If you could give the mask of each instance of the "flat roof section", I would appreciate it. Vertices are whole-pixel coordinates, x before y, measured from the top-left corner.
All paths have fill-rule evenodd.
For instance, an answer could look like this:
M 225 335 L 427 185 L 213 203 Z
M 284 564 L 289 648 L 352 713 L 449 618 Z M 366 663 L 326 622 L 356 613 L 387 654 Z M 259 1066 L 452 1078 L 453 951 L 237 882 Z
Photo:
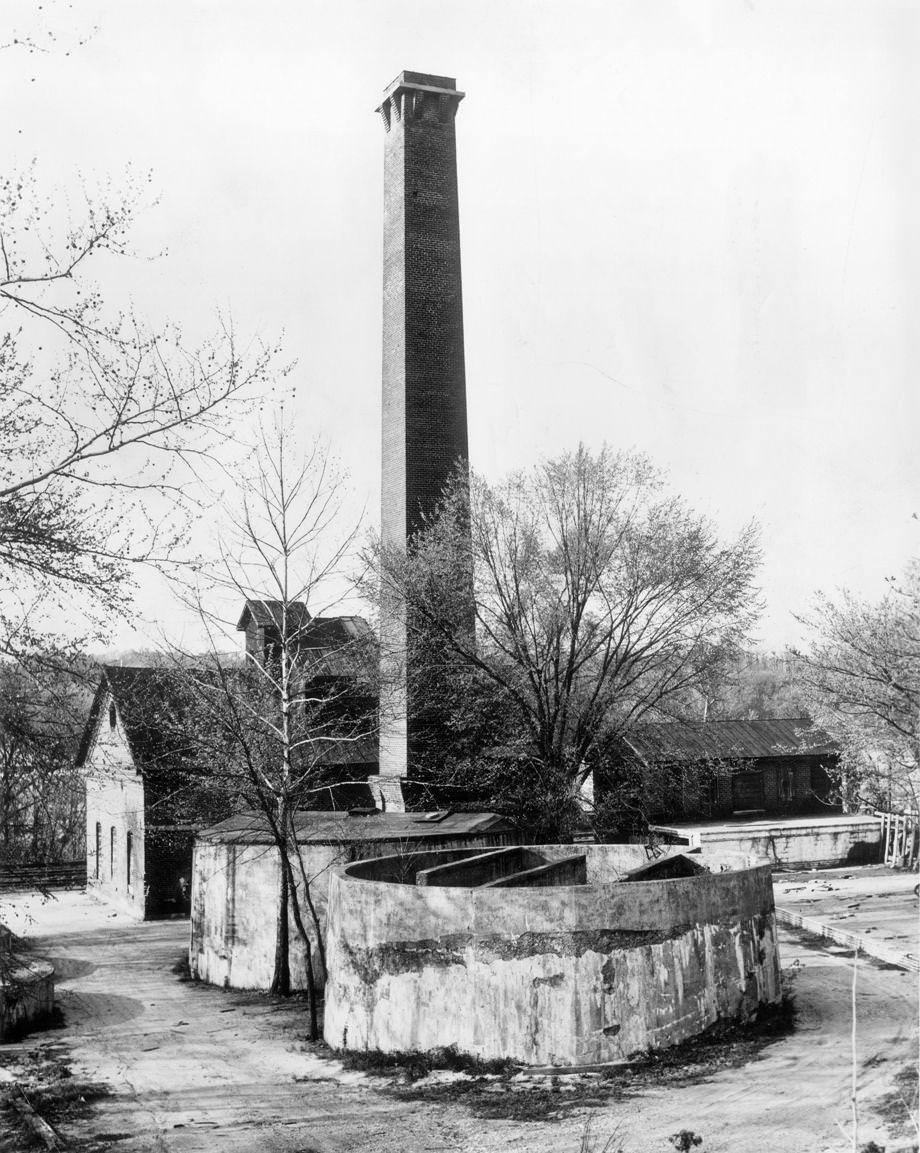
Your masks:
M 344 811 L 305 811 L 295 813 L 295 827 L 301 843 L 331 843 L 368 842 L 388 840 L 429 840 L 498 831 L 511 830 L 504 818 L 492 812 L 399 812 L 364 811 L 354 814 Z M 273 838 L 264 815 L 252 811 L 238 814 L 201 832 L 200 839 L 212 842 L 244 844 L 272 844 Z

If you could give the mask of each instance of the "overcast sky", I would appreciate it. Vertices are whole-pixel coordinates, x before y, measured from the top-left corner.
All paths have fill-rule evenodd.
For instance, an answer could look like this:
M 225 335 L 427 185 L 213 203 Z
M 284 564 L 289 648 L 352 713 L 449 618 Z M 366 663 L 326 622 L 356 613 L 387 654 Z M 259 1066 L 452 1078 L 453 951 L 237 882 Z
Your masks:
M 239 329 L 271 339 L 283 330 L 288 354 L 298 360 L 296 421 L 331 438 L 374 525 L 378 518 L 383 127 L 373 111 L 385 86 L 402 68 L 451 75 L 466 94 L 457 120 L 471 459 L 490 478 L 583 441 L 640 448 L 670 470 L 674 486 L 729 535 L 753 515 L 763 526 L 764 647 L 777 647 L 800 636 L 790 613 L 803 610 L 813 590 L 846 585 L 872 597 L 918 547 L 918 428 L 920 129 L 919 4 L 829 1 L 465 0 L 73 0 L 73 4 L 3 0 L 21 21 L 54 20 L 57 31 L 99 29 L 67 56 L 3 52 L 1 138 L 4 171 L 37 159 L 42 182 L 73 186 L 77 169 L 90 179 L 152 168 L 161 203 L 140 222 L 137 247 L 167 256 L 121 269 L 115 287 L 152 315 L 170 315 L 203 332 L 218 309 L 231 309 Z M 171 617 L 165 593 L 151 586 L 143 597 L 146 616 Z

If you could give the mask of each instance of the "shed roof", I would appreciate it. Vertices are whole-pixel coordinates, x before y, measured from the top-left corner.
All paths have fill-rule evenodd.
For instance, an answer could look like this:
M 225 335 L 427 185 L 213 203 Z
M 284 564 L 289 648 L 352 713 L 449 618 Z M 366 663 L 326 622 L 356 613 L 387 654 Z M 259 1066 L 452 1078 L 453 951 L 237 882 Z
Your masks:
M 711 759 L 836 755 L 840 748 L 830 735 L 806 717 L 760 720 L 731 720 L 704 722 L 673 722 L 638 726 L 622 738 L 625 745 L 645 760 L 693 761 Z
M 486 832 L 501 832 L 510 828 L 504 818 L 492 812 L 397 813 L 376 811 L 360 815 L 351 815 L 346 811 L 303 811 L 295 813 L 295 826 L 300 843 L 335 843 L 426 840 L 476 835 Z M 201 839 L 217 843 L 268 844 L 273 840 L 264 815 L 253 810 L 236 815 L 200 833 Z

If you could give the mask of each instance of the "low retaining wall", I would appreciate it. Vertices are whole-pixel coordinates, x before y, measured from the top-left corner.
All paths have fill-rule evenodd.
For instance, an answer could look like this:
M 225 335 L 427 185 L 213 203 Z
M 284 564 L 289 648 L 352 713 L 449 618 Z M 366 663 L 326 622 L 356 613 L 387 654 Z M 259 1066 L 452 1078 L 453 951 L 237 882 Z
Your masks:
M 774 870 L 793 870 L 805 868 L 822 868 L 873 863 L 880 859 L 881 845 L 881 822 L 879 818 L 861 815 L 815 819 L 802 818 L 771 822 L 758 822 L 691 827 L 673 826 L 655 826 L 654 831 L 685 842 L 691 846 L 739 852 L 772 863 Z
M 620 877 L 647 859 L 641 847 L 585 845 L 587 884 L 541 888 L 454 888 L 375 879 L 394 875 L 394 862 L 383 859 L 334 870 L 330 878 L 327 951 L 330 975 L 326 992 L 325 1039 L 333 1048 L 423 1051 L 450 1044 L 484 1058 L 509 1058 L 534 1065 L 578 1065 L 617 1061 L 641 1051 L 662 1048 L 694 1036 L 722 1018 L 743 1019 L 781 996 L 770 868 L 719 854 L 703 854 L 699 859 L 714 871 L 690 877 L 619 884 Z M 572 855 L 572 846 L 538 846 L 537 851 L 551 861 Z M 420 867 L 432 868 L 436 854 L 426 854 Z
M 12 936 L 5 927 L 0 926 L 0 1043 L 29 1028 L 49 1018 L 54 1008 L 54 968 L 49 962 L 21 958 L 12 952 Z

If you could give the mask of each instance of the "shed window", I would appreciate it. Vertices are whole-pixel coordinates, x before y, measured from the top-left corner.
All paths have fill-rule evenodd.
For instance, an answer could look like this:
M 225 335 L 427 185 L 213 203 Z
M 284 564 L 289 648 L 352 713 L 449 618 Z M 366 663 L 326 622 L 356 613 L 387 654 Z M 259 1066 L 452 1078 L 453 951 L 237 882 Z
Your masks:
M 130 886 L 132 882 L 132 861 L 133 839 L 133 834 L 129 831 L 126 837 L 126 877 L 127 885 Z
M 101 864 L 102 827 L 100 822 L 96 822 L 95 827 L 95 848 L 94 871 L 94 875 L 97 880 L 100 876 Z
M 114 879 L 115 846 L 116 844 L 116 830 L 114 826 L 110 828 L 110 879 Z

